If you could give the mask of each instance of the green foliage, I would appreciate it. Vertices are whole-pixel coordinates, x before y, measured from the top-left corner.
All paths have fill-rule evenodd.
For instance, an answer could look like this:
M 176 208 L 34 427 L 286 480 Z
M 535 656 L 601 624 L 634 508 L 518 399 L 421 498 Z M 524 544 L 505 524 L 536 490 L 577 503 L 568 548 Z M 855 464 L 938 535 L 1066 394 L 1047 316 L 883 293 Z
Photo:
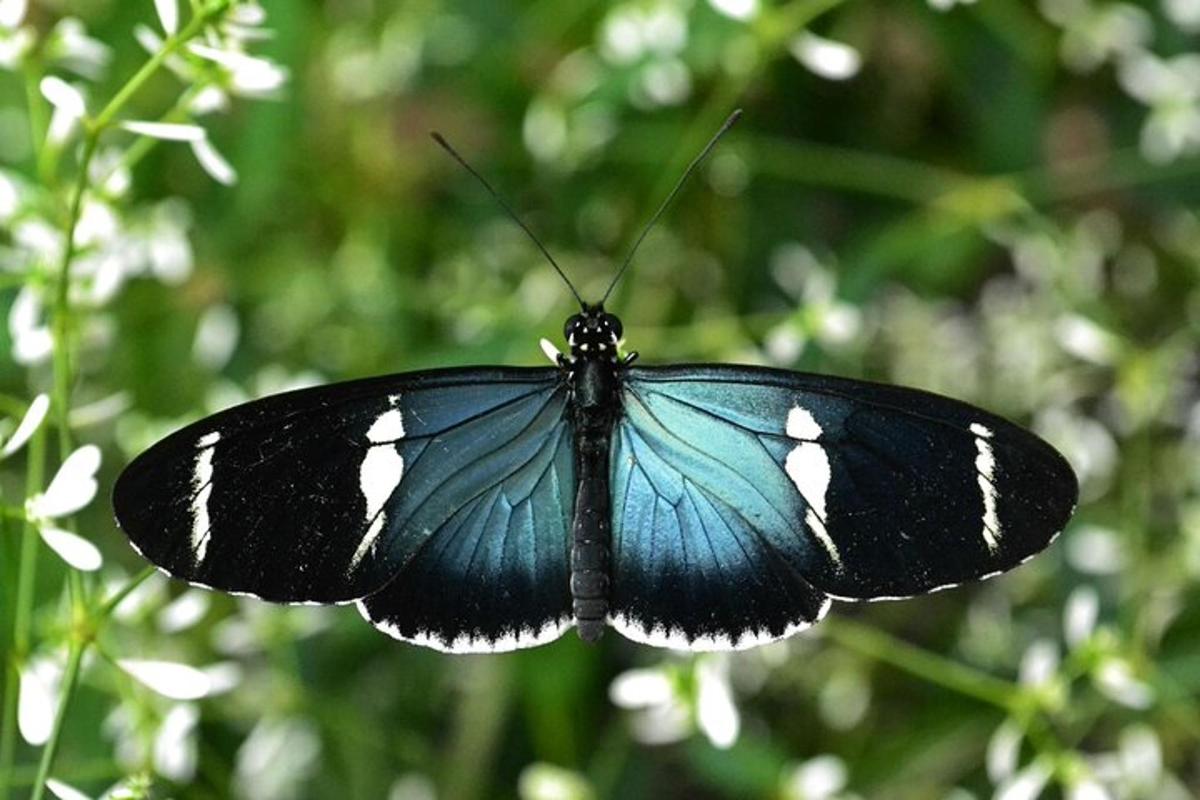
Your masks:
M 28 411 L 47 416 L 26 443 L 0 455 L 1 798 L 71 796 L 69 786 L 113 797 L 497 797 L 1032 798 L 1187 798 L 1200 791 L 1200 388 L 1200 59 L 1196 2 L 1137 5 L 1086 0 L 886 2 L 879 0 L 650 0 L 624 3 L 266 2 L 266 26 L 257 4 L 228 0 L 158 2 L 0 0 L 0 300 L 10 323 L 0 335 L 0 409 L 7 443 Z M 788 642 L 730 656 L 669 656 L 610 637 L 593 649 L 570 637 L 536 650 L 495 657 L 450 657 L 396 643 L 370 630 L 351 609 L 279 608 L 186 588 L 149 572 L 112 524 L 107 490 L 127 459 L 178 424 L 243 399 L 311 382 L 460 363 L 538 363 L 537 337 L 558 340 L 571 296 L 520 233 L 426 136 L 438 128 L 519 208 L 587 297 L 599 297 L 632 238 L 687 162 L 734 106 L 747 113 L 651 236 L 609 305 L 624 318 L 628 343 L 648 360 L 748 361 L 905 383 L 955 395 L 1034 426 L 1073 461 L 1084 490 L 1077 518 L 1049 552 L 1002 579 L 901 603 L 838 607 L 821 626 Z

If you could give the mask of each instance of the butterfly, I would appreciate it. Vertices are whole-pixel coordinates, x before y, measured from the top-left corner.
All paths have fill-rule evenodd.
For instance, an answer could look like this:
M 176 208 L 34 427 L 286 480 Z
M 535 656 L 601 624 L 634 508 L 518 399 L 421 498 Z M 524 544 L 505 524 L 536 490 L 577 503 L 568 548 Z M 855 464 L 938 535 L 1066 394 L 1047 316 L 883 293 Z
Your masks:
M 834 600 L 896 599 L 926 593 L 1007 571 L 1046 548 L 1074 513 L 1077 481 L 1065 458 L 1033 433 L 977 407 L 915 389 L 762 367 L 715 364 L 641 366 L 621 351 L 623 324 L 603 304 L 632 258 L 632 250 L 600 303 L 586 304 L 567 280 L 581 308 L 565 324 L 566 355 L 544 342 L 553 366 L 455 368 L 397 374 L 293 391 L 230 408 L 177 431 L 138 456 L 119 477 L 112 497 L 116 518 L 138 552 L 172 576 L 206 587 L 283 603 L 356 604 L 369 623 L 398 639 L 450 652 L 496 652 L 544 644 L 574 627 L 583 641 L 596 642 L 608 626 L 637 643 L 696 651 L 741 649 L 788 637 L 822 619 Z M 481 182 L 563 275 L 547 251 L 484 179 L 435 133 L 435 139 Z M 736 111 L 692 163 L 651 221 L 652 226 L 688 176 L 739 116 Z

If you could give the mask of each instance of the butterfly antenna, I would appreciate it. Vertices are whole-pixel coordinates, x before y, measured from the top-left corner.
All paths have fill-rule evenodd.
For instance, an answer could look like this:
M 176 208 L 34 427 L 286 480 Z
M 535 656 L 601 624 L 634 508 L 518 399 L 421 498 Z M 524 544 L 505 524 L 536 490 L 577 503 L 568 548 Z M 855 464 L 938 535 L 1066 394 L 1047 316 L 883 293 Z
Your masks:
M 742 116 L 742 109 L 736 109 L 730 115 L 697 156 L 692 160 L 671 191 L 639 235 L 604 295 L 599 305 L 603 305 L 631 263 L 639 247 L 691 175 L 695 170 L 707 157 L 717 143 Z
M 448 154 L 481 183 L 490 195 L 507 214 L 528 236 L 557 272 L 566 284 L 582 308 L 586 309 L 586 305 L 576 289 L 564 272 L 546 248 L 532 231 L 513 210 L 483 176 L 470 165 L 448 142 L 440 133 L 433 131 L 431 136 L 435 142 L 445 150 Z

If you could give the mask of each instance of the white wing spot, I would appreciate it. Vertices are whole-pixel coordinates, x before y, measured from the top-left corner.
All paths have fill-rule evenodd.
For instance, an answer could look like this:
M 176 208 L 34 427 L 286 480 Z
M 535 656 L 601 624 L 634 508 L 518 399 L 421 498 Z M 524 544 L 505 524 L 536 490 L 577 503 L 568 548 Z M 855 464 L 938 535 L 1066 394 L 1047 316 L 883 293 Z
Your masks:
M 366 433 L 366 438 L 370 445 L 360 466 L 360 487 L 365 503 L 365 521 L 368 527 L 351 559 L 348 570 L 352 571 L 358 566 L 374 544 L 385 526 L 386 518 L 383 508 L 402 480 L 404 468 L 404 460 L 395 443 L 405 437 L 402 411 L 398 407 L 399 395 L 389 396 L 391 407 L 378 416 Z
M 994 436 L 994 432 L 983 424 L 973 423 L 968 427 L 975 436 L 977 481 L 981 491 L 984 509 L 982 521 L 982 536 L 990 551 L 995 552 L 999 545 L 999 538 L 1002 530 L 998 515 L 998 505 L 999 493 L 996 486 L 994 475 L 996 461 L 990 440 Z
M 797 405 L 789 411 L 786 423 L 786 433 L 789 438 L 800 440 L 799 444 L 788 454 L 785 464 L 785 470 L 808 506 L 805 518 L 807 526 L 840 569 L 841 563 L 840 553 L 826 529 L 826 499 L 831 477 L 831 467 L 825 448 L 816 441 L 824 431 L 809 411 Z
M 192 489 L 195 494 L 191 502 L 192 521 L 191 544 L 197 565 L 204 561 L 210 536 L 211 522 L 208 505 L 211 496 L 214 472 L 213 461 L 216 445 L 222 437 L 218 431 L 213 431 L 200 438 L 197 443 L 197 452 L 192 479 Z
M 558 365 L 561 353 L 555 345 L 549 340 L 545 338 L 541 338 L 539 344 L 542 351 L 552 364 Z

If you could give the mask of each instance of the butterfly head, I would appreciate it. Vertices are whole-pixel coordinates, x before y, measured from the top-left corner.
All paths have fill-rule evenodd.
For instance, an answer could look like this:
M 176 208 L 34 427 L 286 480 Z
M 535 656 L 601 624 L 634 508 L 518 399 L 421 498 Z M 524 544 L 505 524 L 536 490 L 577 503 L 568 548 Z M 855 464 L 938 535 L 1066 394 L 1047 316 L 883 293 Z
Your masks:
M 594 306 L 585 305 L 582 312 L 571 316 L 564 325 L 564 335 L 571 348 L 572 358 L 606 358 L 612 360 L 617 359 L 617 346 L 623 334 L 623 326 L 618 317 L 605 311 L 601 303 Z

